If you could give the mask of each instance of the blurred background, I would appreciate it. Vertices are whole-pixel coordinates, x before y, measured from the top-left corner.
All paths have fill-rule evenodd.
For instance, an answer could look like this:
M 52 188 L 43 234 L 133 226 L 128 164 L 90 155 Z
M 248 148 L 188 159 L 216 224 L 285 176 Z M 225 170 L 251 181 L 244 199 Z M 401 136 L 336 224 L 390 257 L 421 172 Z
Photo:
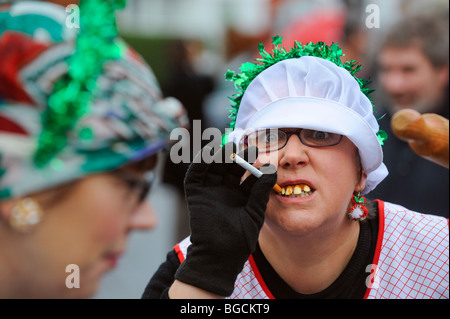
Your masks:
M 228 124 L 229 97 L 234 93 L 233 83 L 224 81 L 224 74 L 228 69 L 238 70 L 241 64 L 256 57 L 258 42 L 264 42 L 269 51 L 271 37 L 279 33 L 285 46 L 293 45 L 293 41 L 307 42 L 311 41 L 338 42 L 350 60 L 355 59 L 364 66 L 359 75 L 373 79 L 372 87 L 378 90 L 373 96 L 376 106 L 385 103 L 383 91 L 379 86 L 377 57 L 383 36 L 399 21 L 405 16 L 428 12 L 447 20 L 447 30 L 449 0 L 393 0 L 389 1 L 375 0 L 249 0 L 128 0 L 126 8 L 118 13 L 118 24 L 121 35 L 132 47 L 144 57 L 154 71 L 165 95 L 177 97 L 187 108 L 191 120 L 202 119 L 202 128 L 216 127 L 223 131 Z M 152 190 L 149 199 L 158 214 L 159 224 L 156 230 L 131 234 L 127 250 L 116 268 L 104 277 L 101 288 L 94 298 L 139 298 L 152 275 L 164 260 L 167 253 L 178 241 L 190 233 L 181 185 L 186 166 L 172 164 L 166 155 L 159 158 L 158 182 Z M 448 196 L 443 209 L 448 214 Z M 446 195 L 448 193 L 448 171 L 444 171 L 447 179 Z M 447 115 L 448 119 L 448 98 L 447 94 Z

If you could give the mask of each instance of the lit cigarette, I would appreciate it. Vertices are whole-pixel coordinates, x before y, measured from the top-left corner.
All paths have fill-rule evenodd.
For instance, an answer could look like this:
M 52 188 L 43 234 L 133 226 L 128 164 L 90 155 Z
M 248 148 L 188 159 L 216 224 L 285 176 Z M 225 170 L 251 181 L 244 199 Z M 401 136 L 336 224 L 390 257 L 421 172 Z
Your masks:
M 238 155 L 234 153 L 229 156 L 232 160 L 258 178 L 260 178 L 263 174 L 263 172 L 262 172 L 243 159 L 243 158 Z M 281 188 L 278 184 L 274 184 L 273 188 L 277 193 L 281 193 Z

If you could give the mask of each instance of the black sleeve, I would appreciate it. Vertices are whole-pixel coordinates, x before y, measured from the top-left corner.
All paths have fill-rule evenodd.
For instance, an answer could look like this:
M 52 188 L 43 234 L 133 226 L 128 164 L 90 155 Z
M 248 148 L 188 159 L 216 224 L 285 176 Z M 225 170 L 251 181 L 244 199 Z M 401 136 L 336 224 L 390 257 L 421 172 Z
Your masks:
M 174 281 L 174 275 L 180 265 L 180 262 L 176 253 L 173 249 L 167 254 L 166 261 L 162 263 L 147 285 L 141 298 L 144 299 L 168 299 L 168 291 Z

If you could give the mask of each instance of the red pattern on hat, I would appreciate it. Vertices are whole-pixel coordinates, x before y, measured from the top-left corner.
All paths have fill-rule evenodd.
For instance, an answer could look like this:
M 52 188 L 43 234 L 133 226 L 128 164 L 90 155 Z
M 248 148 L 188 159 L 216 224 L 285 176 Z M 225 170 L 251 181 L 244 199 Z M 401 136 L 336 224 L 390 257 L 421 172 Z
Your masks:
M 28 36 L 17 32 L 10 31 L 6 31 L 0 39 L 0 61 L 3 61 L 0 64 L 0 97 L 3 99 L 32 104 L 33 100 L 29 96 L 23 88 L 23 86 L 20 81 L 19 74 L 22 68 L 34 59 L 49 47 L 49 45 L 42 43 L 38 43 Z
M 24 135 L 28 136 L 29 134 L 28 133 L 23 127 L 0 114 L 0 132 L 5 132 L 17 134 Z

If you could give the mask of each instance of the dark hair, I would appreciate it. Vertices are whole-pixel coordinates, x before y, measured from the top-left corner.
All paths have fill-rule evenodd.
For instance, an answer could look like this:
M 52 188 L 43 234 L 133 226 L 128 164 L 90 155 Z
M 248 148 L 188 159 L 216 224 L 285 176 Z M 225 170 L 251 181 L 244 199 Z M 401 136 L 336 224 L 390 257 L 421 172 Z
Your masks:
M 427 13 L 410 16 L 405 18 L 393 26 L 384 39 L 381 48 L 392 47 L 406 47 L 414 45 L 419 48 L 431 63 L 434 67 L 440 67 L 448 64 L 449 58 L 449 43 L 448 20 L 439 15 Z
M 368 211 L 368 215 L 366 219 L 362 222 L 368 221 L 367 220 L 376 218 L 378 214 L 378 206 L 376 202 L 367 198 L 366 199 L 366 207 Z

